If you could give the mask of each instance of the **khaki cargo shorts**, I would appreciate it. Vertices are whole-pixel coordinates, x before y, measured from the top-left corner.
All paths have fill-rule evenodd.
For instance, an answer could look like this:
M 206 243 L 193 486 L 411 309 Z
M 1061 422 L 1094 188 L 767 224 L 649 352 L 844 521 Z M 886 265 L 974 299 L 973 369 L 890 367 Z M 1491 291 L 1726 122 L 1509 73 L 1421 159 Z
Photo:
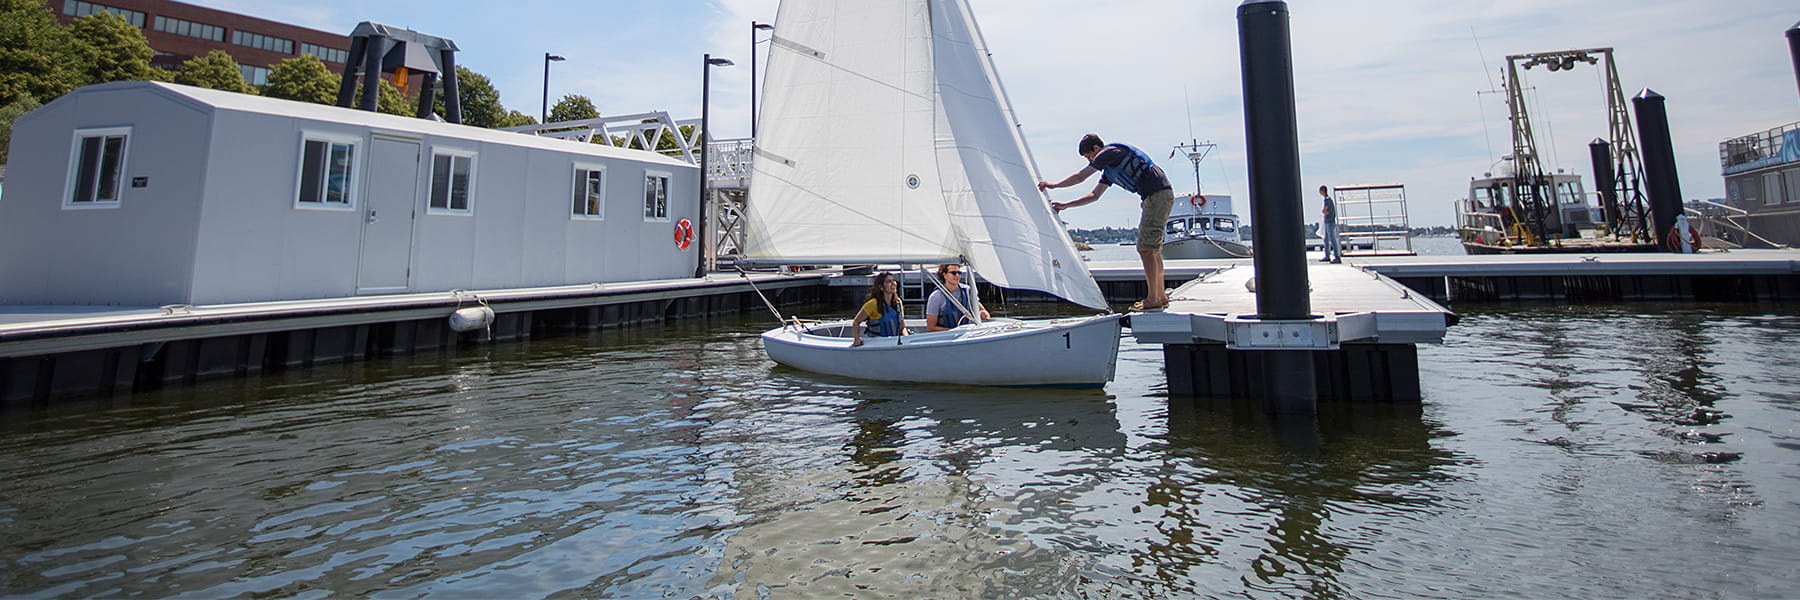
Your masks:
M 1142 211 L 1137 237 L 1136 248 L 1139 252 L 1160 252 L 1164 242 L 1164 230 L 1172 208 L 1174 197 L 1172 189 L 1165 189 L 1144 198 L 1140 204 Z

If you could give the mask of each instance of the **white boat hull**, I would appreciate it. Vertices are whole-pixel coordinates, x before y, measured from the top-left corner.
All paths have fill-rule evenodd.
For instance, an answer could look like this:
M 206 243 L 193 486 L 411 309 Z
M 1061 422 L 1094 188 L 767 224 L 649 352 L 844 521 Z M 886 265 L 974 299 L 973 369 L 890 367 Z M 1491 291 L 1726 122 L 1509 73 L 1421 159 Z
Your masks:
M 894 337 L 864 337 L 865 345 L 851 348 L 850 321 L 784 326 L 761 334 L 765 351 L 777 363 L 807 371 L 872 380 L 1010 386 L 1098 387 L 1113 379 L 1123 315 L 1112 314 L 1087 317 L 1034 320 L 998 319 L 939 332 L 930 332 Z M 908 329 L 923 330 L 923 321 L 908 321 Z
M 1248 258 L 1252 256 L 1251 248 L 1239 242 L 1200 238 L 1193 238 L 1164 243 L 1162 255 L 1167 259 L 1207 259 Z

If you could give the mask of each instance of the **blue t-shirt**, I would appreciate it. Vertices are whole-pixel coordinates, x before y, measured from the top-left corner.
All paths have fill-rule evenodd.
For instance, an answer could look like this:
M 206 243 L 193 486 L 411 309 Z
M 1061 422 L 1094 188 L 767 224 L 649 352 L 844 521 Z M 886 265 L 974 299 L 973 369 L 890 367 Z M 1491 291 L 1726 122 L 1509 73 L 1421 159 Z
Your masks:
M 1115 143 L 1104 146 L 1089 166 L 1102 173 L 1102 181 L 1110 185 L 1116 185 L 1146 198 L 1153 193 L 1173 189 L 1163 170 L 1152 162 L 1148 155 L 1136 148 L 1128 145 Z

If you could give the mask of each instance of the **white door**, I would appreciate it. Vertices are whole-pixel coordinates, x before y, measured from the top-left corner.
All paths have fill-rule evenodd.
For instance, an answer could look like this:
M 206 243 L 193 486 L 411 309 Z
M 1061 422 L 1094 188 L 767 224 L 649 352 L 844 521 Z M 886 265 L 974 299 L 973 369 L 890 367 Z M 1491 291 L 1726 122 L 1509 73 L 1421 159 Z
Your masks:
M 358 293 L 390 293 L 408 290 L 413 243 L 413 229 L 418 193 L 420 145 L 417 141 L 374 137 L 368 169 L 367 199 L 362 208 L 364 222 L 358 276 Z

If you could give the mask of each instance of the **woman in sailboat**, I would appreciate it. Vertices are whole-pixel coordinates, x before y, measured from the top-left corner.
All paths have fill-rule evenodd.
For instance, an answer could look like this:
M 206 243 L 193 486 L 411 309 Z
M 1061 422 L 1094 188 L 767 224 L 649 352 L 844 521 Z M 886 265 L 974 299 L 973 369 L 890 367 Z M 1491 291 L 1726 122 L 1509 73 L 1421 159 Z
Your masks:
M 855 348 L 864 344 L 862 337 L 865 321 L 869 324 L 869 333 L 873 336 L 887 336 L 906 335 L 897 281 L 892 274 L 883 272 L 875 276 L 868 290 L 868 298 L 854 318 L 852 325 L 853 340 L 851 346 Z
M 975 321 L 963 309 L 979 312 L 981 321 L 989 320 L 989 314 L 985 307 L 980 305 L 978 295 L 961 282 L 962 267 L 958 264 L 941 264 L 937 270 L 937 276 L 943 285 L 928 297 L 925 310 L 927 327 L 927 331 L 942 331 Z M 947 295 L 946 290 L 952 290 Z

